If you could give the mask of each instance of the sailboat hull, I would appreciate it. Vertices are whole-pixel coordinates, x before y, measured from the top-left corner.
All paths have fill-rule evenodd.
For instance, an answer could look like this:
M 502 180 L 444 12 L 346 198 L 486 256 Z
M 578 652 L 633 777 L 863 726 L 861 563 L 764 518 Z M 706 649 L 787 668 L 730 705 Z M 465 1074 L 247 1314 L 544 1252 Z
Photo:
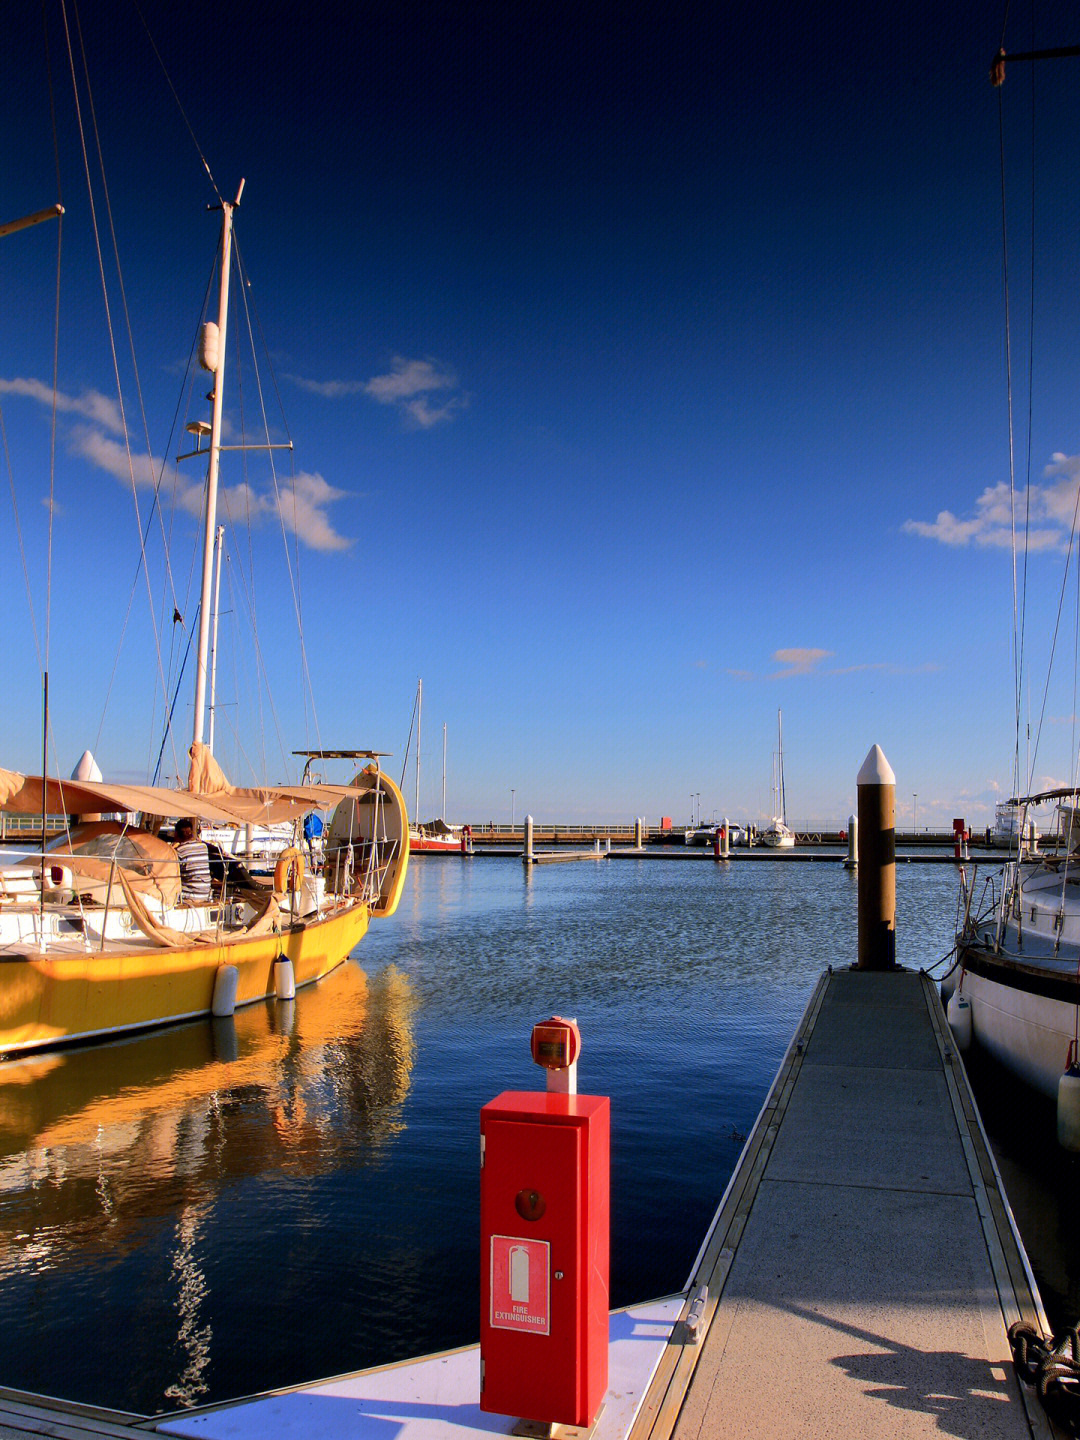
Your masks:
M 1080 990 L 1074 963 L 1071 975 L 1065 966 L 1053 970 L 1012 962 L 988 949 L 969 947 L 960 949 L 962 971 L 961 992 L 970 1004 L 973 1039 L 988 1053 L 1027 1084 L 1051 1098 L 1057 1098 L 1058 1085 L 1075 1038 Z
M 430 853 L 464 853 L 465 846 L 461 830 L 455 832 L 435 831 L 424 826 L 410 827 L 409 834 L 410 855 Z
M 0 1053 L 9 1054 L 106 1037 L 211 1014 L 216 980 L 222 966 L 235 966 L 238 978 L 236 1004 L 241 1007 L 275 995 L 275 963 L 280 955 L 292 961 L 296 987 L 312 984 L 337 967 L 363 938 L 371 916 L 368 904 L 352 902 L 322 918 L 277 934 L 241 937 L 232 942 L 199 944 L 166 950 L 135 942 L 129 951 L 111 944 L 106 952 L 86 954 L 34 953 L 0 955 Z

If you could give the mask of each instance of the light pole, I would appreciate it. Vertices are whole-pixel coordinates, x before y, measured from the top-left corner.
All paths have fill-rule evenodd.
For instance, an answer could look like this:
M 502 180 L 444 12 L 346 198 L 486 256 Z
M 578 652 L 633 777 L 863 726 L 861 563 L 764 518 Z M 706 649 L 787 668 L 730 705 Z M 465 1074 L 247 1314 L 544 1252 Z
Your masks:
M 917 792 L 913 792 L 913 835 L 917 829 Z
M 511 788 L 512 808 L 512 830 L 515 826 L 516 816 L 516 803 L 515 798 L 516 792 L 514 788 Z

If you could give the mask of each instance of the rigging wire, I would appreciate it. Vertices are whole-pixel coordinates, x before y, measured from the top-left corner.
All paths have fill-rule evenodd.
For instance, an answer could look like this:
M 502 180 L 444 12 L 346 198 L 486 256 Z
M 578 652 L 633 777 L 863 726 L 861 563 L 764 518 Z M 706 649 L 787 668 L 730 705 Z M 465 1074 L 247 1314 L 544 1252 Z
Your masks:
M 33 641 L 39 671 L 43 676 L 46 669 L 38 623 L 33 601 L 33 595 L 17 493 L 15 488 L 14 475 L 6 427 L 3 416 L 3 410 L 0 406 L 0 444 L 3 450 L 5 467 L 7 471 L 12 502 L 16 537 L 24 579 Z
M 174 617 L 181 614 L 175 586 L 170 547 L 165 529 L 160 496 L 168 461 L 163 457 L 155 479 L 150 507 L 142 533 L 140 547 L 120 631 L 120 635 L 106 689 L 95 745 L 100 745 L 110 698 L 117 674 L 140 575 L 144 569 L 147 542 L 153 521 L 157 517 L 162 534 L 164 561 L 163 583 L 168 589 Z M 170 653 L 163 677 L 163 694 L 168 695 L 168 677 L 172 674 L 173 644 L 170 638 Z M 172 448 L 180 406 L 178 400 L 165 452 L 166 457 Z M 160 612 L 165 614 L 165 601 Z M 194 350 L 194 341 L 188 363 Z M 156 714 L 156 695 L 154 710 Z
M 139 552 L 113 666 L 108 679 L 95 745 L 99 747 L 141 574 L 149 594 L 155 655 L 161 695 L 167 697 L 172 687 L 167 679 L 162 631 L 168 602 L 162 604 L 160 619 L 152 592 L 147 544 L 155 518 L 161 533 L 165 557 L 164 585 L 175 617 L 181 610 L 171 563 L 162 501 L 167 459 L 155 462 L 134 344 L 134 339 L 89 70 L 78 0 L 60 0 L 60 13 L 103 301 L 117 401 L 118 425 L 139 535 Z M 303 638 L 298 534 L 301 520 L 295 483 L 293 487 L 291 526 L 286 523 L 287 505 L 271 455 L 273 501 L 284 540 L 293 606 L 299 627 L 305 713 L 309 708 L 318 735 L 307 648 Z M 146 461 L 137 460 L 132 452 L 116 332 L 101 230 L 107 224 L 119 290 L 119 301 L 134 373 L 138 409 L 146 446 Z M 43 676 L 48 671 L 57 437 L 59 351 L 60 260 L 58 248 L 57 273 L 57 323 L 54 343 L 53 428 L 50 464 L 47 598 L 42 637 L 31 606 L 34 642 Z M 137 0 L 135 9 L 219 204 L 222 196 Z M 138 491 L 145 484 L 144 463 L 152 477 L 152 499 L 144 522 Z M 262 378 L 257 358 L 254 367 L 264 427 L 269 435 Z M 25 582 L 30 595 L 29 570 L 16 503 L 15 510 Z M 58 132 L 50 66 L 50 100 L 53 105 L 54 150 L 59 174 Z M 0 432 L 15 502 L 10 453 L 0 414 Z M 280 723 L 270 698 L 271 713 L 282 755 L 286 754 Z M 252 311 L 243 282 L 241 287 L 249 333 L 253 337 Z M 253 491 L 247 483 L 241 487 L 249 512 L 249 537 Z M 165 737 L 169 736 L 176 703 L 174 694 L 165 722 Z M 253 619 L 253 636 L 260 665 L 263 657 Z M 270 374 L 280 407 L 281 397 L 271 364 Z M 172 673 L 175 651 L 174 636 L 167 670 Z M 179 400 L 170 435 L 170 449 L 180 409 Z M 294 553 L 290 554 L 288 529 L 294 536 Z M 179 482 L 174 479 L 174 500 Z
M 405 781 L 417 712 L 420 701 L 420 690 L 418 686 L 414 700 L 414 704 L 403 758 L 402 771 L 399 787 L 404 790 Z
M 322 747 L 304 631 L 301 598 L 299 532 L 299 519 L 294 465 L 291 491 L 293 544 L 290 550 L 283 498 L 273 451 L 268 451 L 276 512 L 281 531 L 299 640 L 303 684 L 301 688 L 305 707 L 310 703 L 312 720 L 318 742 L 317 749 Z M 284 432 L 292 452 L 292 441 L 276 376 L 257 310 L 249 296 L 249 286 L 238 243 L 236 249 L 240 288 L 249 335 L 252 339 L 252 358 L 263 431 L 269 441 L 270 430 L 261 371 L 254 342 L 254 334 L 257 327 Z
M 68 0 L 61 0 L 60 8 L 63 21 L 79 138 L 83 161 L 94 242 L 102 291 L 111 360 L 113 369 L 125 461 L 139 530 L 141 556 L 146 574 L 156 661 L 161 684 L 165 685 L 159 629 L 153 609 L 153 596 L 150 590 L 134 461 L 131 449 L 108 282 L 106 274 L 92 173 L 77 72 L 75 53 L 68 14 Z M 133 349 L 133 341 L 119 261 L 111 206 L 93 100 L 93 95 L 77 3 L 71 0 L 79 42 L 87 100 L 95 143 L 102 190 L 113 246 L 129 340 Z M 136 369 L 136 389 L 142 402 Z
M 1032 760 L 1033 767 L 1037 754 L 1048 705 L 1050 681 L 1064 607 L 1064 603 L 1076 540 L 1078 515 L 1080 511 L 1080 487 L 1078 487 L 1074 507 L 1069 539 L 1054 625 L 1051 638 L 1051 646 L 1046 679 L 1044 686 Z
M 1012 340 L 1008 225 L 1007 221 L 1004 108 L 1003 93 L 998 89 L 999 122 L 999 152 L 1001 205 L 1002 282 L 1003 286 L 1008 434 L 1010 545 L 1011 563 L 1013 627 L 1012 644 L 1014 675 L 1014 695 L 1015 741 L 1013 771 L 1013 793 L 1020 793 L 1018 782 L 1019 735 L 1021 708 L 1017 563 L 1014 400 L 1013 393 Z
M 205 155 L 200 145 L 156 43 L 137 0 L 133 0 L 135 10 L 142 24 L 148 40 L 161 69 L 171 93 L 205 170 L 219 206 L 225 203 L 217 185 Z

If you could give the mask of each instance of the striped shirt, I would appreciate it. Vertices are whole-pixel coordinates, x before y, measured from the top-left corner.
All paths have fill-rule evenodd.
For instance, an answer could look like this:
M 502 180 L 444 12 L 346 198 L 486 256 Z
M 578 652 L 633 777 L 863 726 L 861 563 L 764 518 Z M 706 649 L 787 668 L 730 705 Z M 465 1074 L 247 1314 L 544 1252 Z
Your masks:
M 193 838 L 175 845 L 179 862 L 182 900 L 200 903 L 208 901 L 211 893 L 211 879 L 206 842 Z

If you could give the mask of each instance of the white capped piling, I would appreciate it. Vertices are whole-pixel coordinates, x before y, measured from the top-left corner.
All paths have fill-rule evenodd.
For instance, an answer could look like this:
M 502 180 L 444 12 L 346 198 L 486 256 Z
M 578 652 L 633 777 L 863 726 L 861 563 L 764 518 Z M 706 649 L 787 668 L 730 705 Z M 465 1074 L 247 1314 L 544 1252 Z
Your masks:
M 524 836 L 523 863 L 527 866 L 534 863 L 534 822 L 531 814 L 526 814 L 524 822 Z
M 890 970 L 896 968 L 895 955 L 895 776 L 880 747 L 874 744 L 858 774 L 858 968 L 865 970 Z
M 643 849 L 644 843 L 644 822 L 643 818 L 637 817 L 634 823 L 634 847 L 637 851 Z
M 728 818 L 725 816 L 722 821 L 721 834 L 721 854 L 722 858 L 726 859 L 730 857 L 730 824 Z
M 845 868 L 852 869 L 858 868 L 858 821 L 856 816 L 850 814 L 848 824 L 848 853 L 845 862 Z
M 71 775 L 73 781 L 82 781 L 101 782 L 103 778 L 102 774 L 90 750 L 85 750 Z M 72 817 L 75 823 L 94 823 L 99 822 L 104 818 L 101 812 L 86 812 Z

